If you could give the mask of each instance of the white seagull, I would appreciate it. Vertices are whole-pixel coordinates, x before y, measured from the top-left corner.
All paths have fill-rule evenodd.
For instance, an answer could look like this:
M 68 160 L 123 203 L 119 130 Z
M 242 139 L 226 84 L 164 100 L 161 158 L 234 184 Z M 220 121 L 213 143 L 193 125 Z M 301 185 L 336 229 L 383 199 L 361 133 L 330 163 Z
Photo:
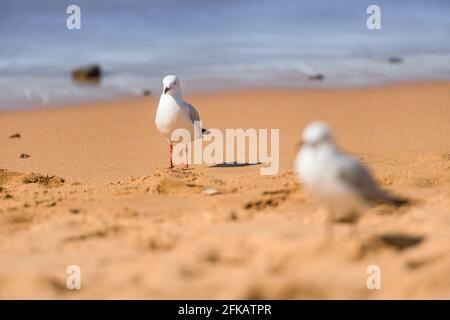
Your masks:
M 398 198 L 388 193 L 377 185 L 368 169 L 357 160 L 340 151 L 336 145 L 330 128 L 323 122 L 313 122 L 304 129 L 302 139 L 302 146 L 295 160 L 295 170 L 299 178 L 308 191 L 325 205 L 329 210 L 328 220 L 329 226 L 333 221 L 352 222 L 358 219 L 363 210 L 376 203 L 385 203 L 396 206 L 405 204 L 408 200 Z
M 209 132 L 206 129 L 200 128 L 200 118 L 196 109 L 191 105 L 183 100 L 180 84 L 178 77 L 174 75 L 169 75 L 163 78 L 163 91 L 160 98 L 156 113 L 155 123 L 158 130 L 167 140 L 169 144 L 170 158 L 169 168 L 173 168 L 172 154 L 174 141 L 171 138 L 173 131 L 177 129 L 185 129 L 189 131 L 192 139 L 201 138 L 201 135 Z M 188 168 L 188 164 L 186 161 L 184 168 Z M 193 129 L 197 126 L 196 130 Z

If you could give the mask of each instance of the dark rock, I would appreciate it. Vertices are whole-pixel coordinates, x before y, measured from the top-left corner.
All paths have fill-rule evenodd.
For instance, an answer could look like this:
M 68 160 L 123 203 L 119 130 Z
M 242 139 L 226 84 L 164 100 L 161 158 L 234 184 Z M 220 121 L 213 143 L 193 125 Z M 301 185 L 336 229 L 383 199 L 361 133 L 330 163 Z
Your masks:
M 142 96 L 151 96 L 152 93 L 151 90 L 145 89 L 147 90 L 143 90 L 142 94 L 144 95 Z
M 73 214 L 79 214 L 80 213 L 80 209 L 75 208 L 71 208 L 73 209 L 70 209 L 70 213 Z
M 81 67 L 73 70 L 72 73 L 72 77 L 75 81 L 85 83 L 98 83 L 100 80 L 102 75 L 102 71 L 99 65 L 89 65 L 91 66 Z
M 8 137 L 10 138 L 21 138 L 21 137 L 20 133 L 15 133 L 17 134 L 13 134 Z
M 20 156 L 21 159 L 25 159 L 30 157 L 30 155 L 24 153 L 23 152 Z
M 403 61 L 404 60 L 400 57 L 393 56 L 388 59 L 389 63 L 395 64 L 398 63 L 402 63 Z
M 320 73 L 316 73 L 318 74 L 313 74 L 308 76 L 308 79 L 311 80 L 315 80 L 320 81 L 324 79 L 324 75 Z
M 235 211 L 231 211 L 229 214 L 229 219 L 235 221 L 239 219 L 237 218 L 239 218 L 237 213 Z

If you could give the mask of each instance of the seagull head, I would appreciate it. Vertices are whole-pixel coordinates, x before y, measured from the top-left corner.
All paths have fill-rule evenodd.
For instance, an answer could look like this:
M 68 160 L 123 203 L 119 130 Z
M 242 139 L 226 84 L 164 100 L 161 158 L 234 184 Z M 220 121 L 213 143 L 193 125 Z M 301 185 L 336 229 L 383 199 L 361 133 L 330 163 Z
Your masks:
M 180 82 L 177 76 L 175 75 L 169 75 L 165 77 L 164 77 L 162 83 L 163 81 L 163 94 L 172 94 L 181 93 Z
M 315 148 L 324 145 L 334 147 L 335 144 L 332 132 L 328 125 L 322 122 L 316 121 L 311 123 L 303 130 L 302 141 L 302 146 L 307 147 Z

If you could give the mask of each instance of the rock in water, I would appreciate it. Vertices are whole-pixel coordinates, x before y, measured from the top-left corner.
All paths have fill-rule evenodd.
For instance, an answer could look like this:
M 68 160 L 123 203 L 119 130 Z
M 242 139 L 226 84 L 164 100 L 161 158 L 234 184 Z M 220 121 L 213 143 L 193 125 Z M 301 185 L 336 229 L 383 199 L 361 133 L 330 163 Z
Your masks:
M 315 74 L 313 74 L 308 76 L 308 79 L 311 80 L 315 80 L 320 81 L 324 79 L 324 78 L 323 74 L 319 73 Z
M 88 83 L 98 83 L 100 80 L 102 75 L 102 71 L 99 65 L 90 65 L 92 66 L 81 67 L 73 70 L 72 73 L 72 77 L 75 81 L 79 82 Z
M 400 63 L 404 62 L 403 61 L 403 59 L 401 57 L 393 56 L 388 59 L 389 63 L 395 64 Z

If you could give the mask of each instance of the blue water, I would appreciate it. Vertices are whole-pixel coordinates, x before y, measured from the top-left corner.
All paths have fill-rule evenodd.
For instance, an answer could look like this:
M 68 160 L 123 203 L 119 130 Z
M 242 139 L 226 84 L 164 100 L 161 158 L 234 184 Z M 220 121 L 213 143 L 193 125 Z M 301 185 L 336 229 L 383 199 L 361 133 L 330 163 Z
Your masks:
M 66 104 L 80 101 L 108 99 L 140 95 L 143 89 L 150 89 L 155 95 L 160 93 L 162 76 L 175 73 L 181 77 L 184 91 L 188 93 L 243 87 L 269 87 L 292 88 L 372 85 L 398 81 L 423 80 L 450 80 L 450 1 L 446 0 L 370 0 L 318 0 L 310 1 L 288 0 L 247 0 L 243 1 L 183 0 L 124 1 L 112 0 L 46 0 L 42 1 L 0 0 L 0 109 Z M 106 72 L 100 85 L 78 85 L 70 79 L 72 68 L 98 62 Z M 81 6 L 81 30 L 67 30 L 66 25 L 66 9 L 71 3 Z M 368 30 L 366 26 L 366 7 L 374 3 L 381 7 L 381 30 Z M 309 81 L 308 74 L 323 73 L 324 81 Z M 387 61 L 390 56 L 403 57 L 403 63 L 393 65 Z

